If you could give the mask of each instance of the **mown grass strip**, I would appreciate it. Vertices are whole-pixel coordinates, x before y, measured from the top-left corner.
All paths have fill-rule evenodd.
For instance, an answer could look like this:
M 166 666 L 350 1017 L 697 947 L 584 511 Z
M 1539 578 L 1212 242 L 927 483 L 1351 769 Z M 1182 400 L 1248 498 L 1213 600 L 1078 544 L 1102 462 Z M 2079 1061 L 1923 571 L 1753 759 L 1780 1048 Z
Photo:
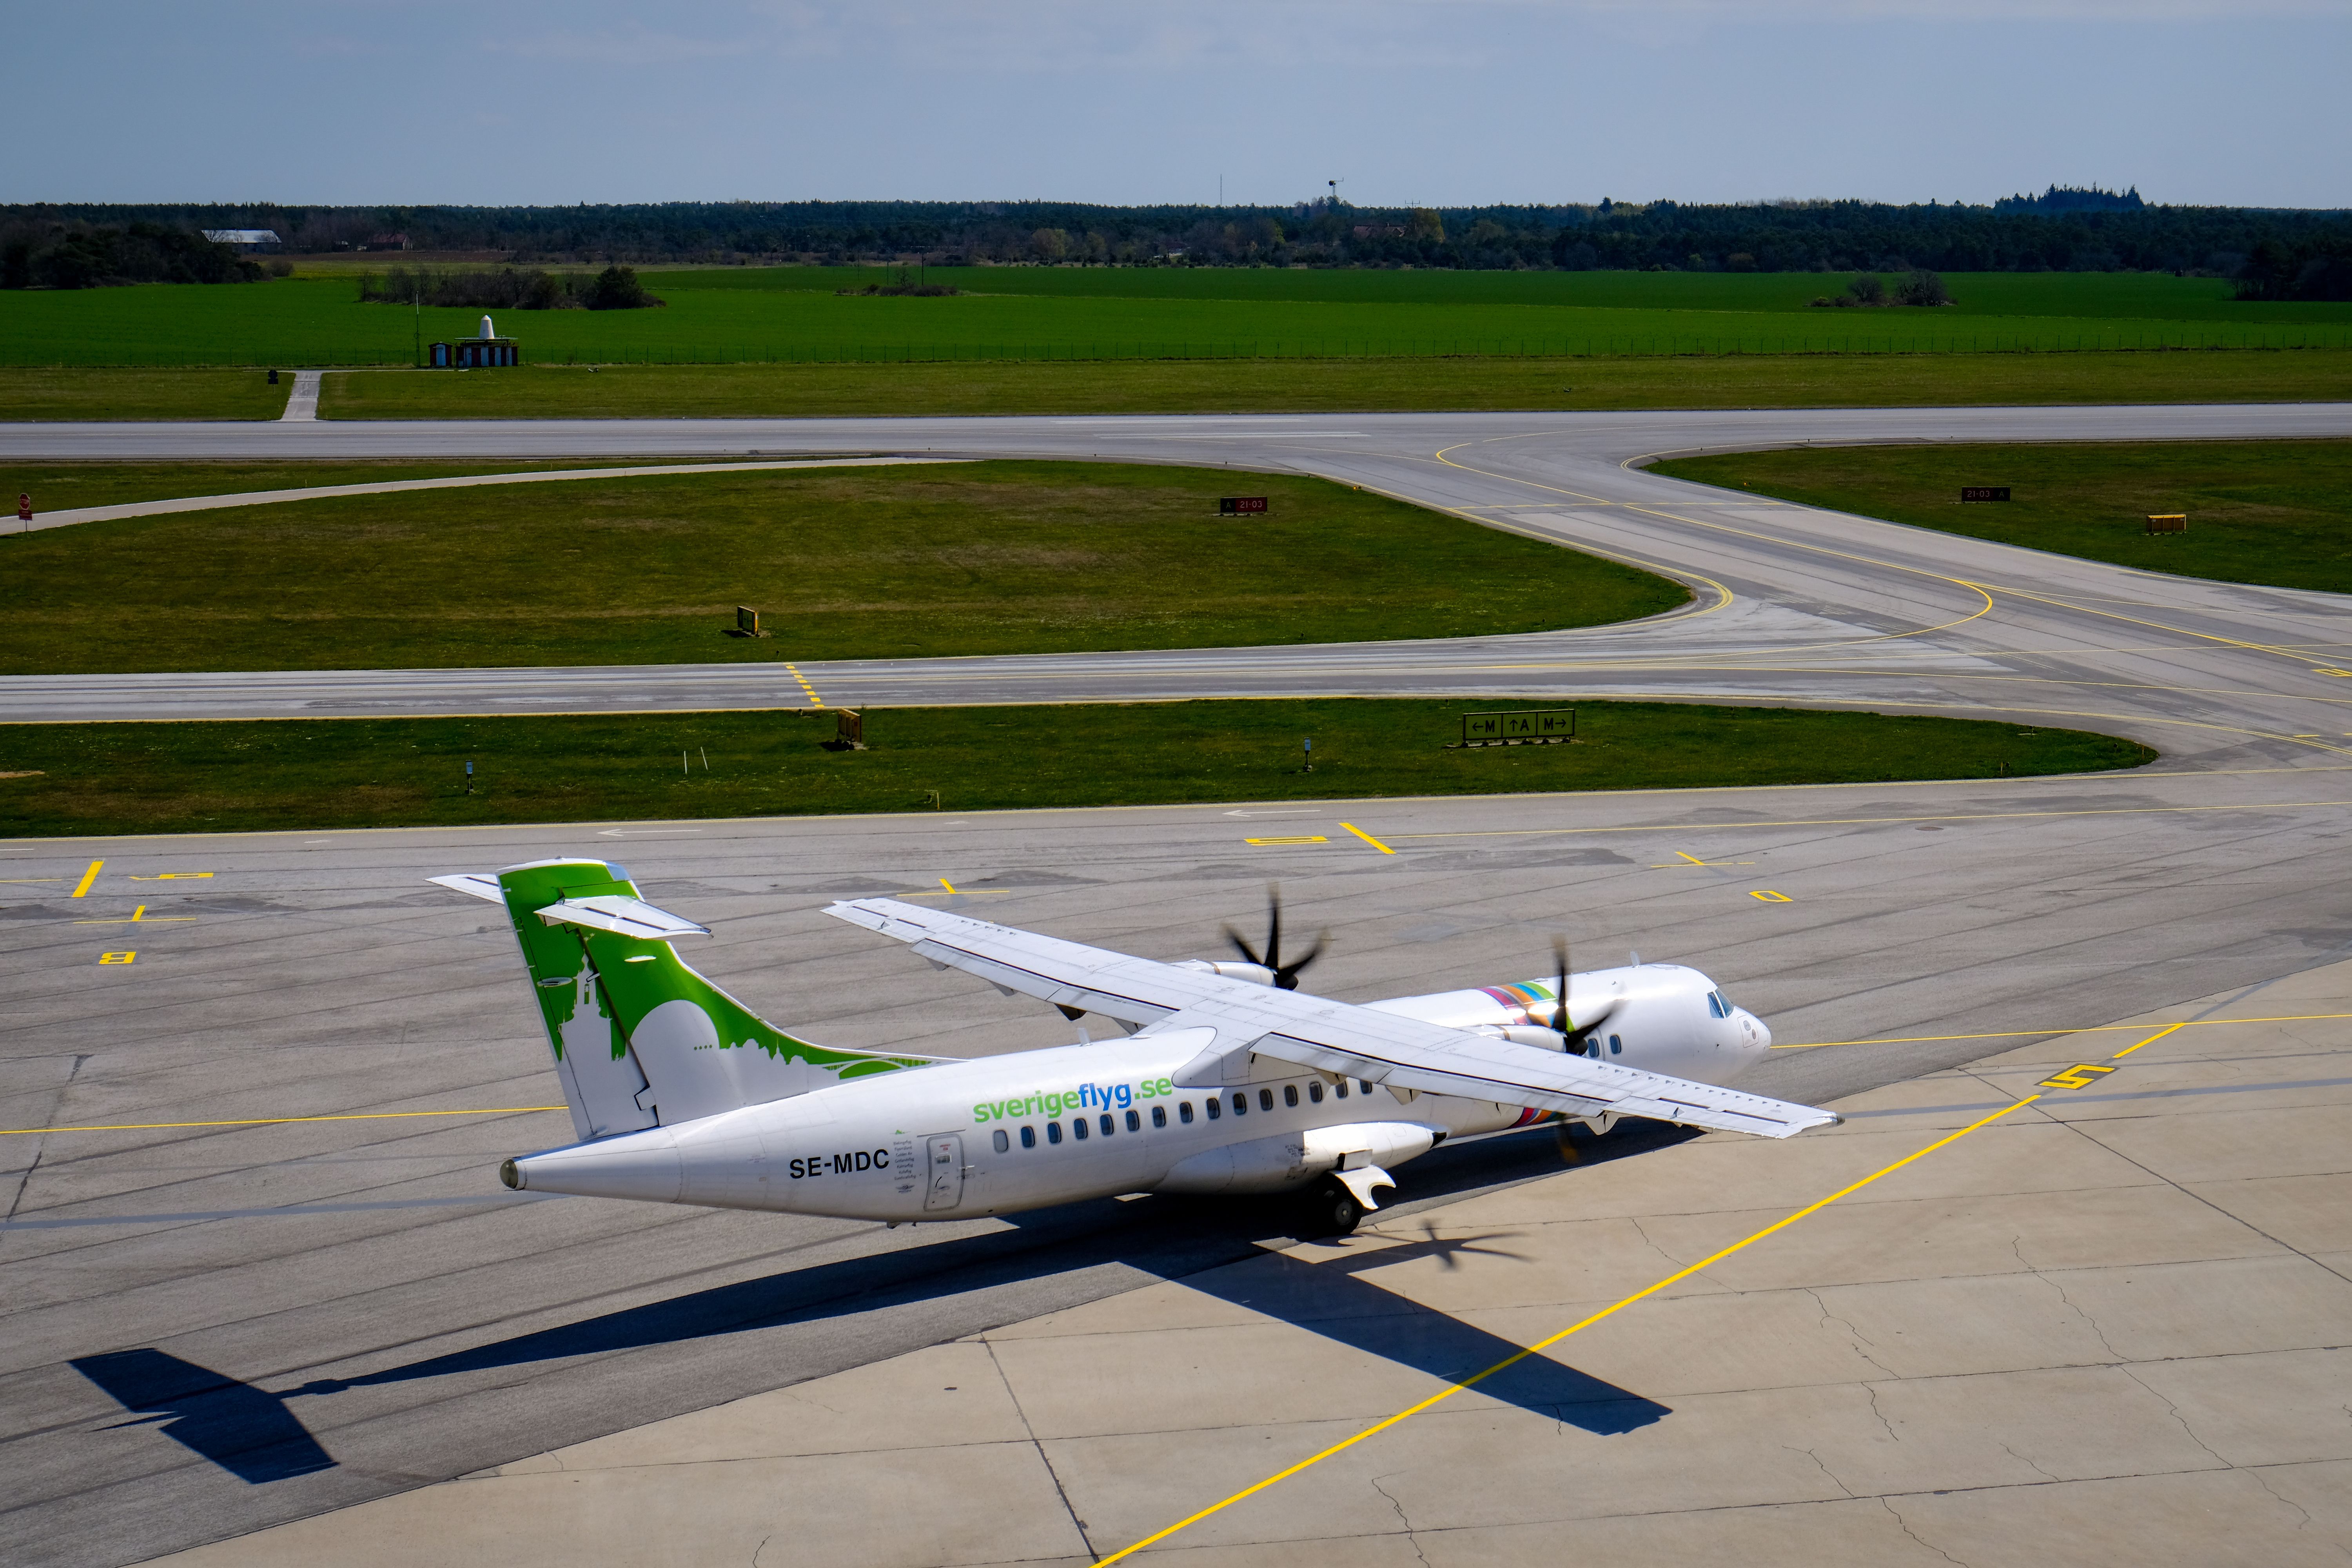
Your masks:
M 2014 776 L 2136 767 L 2156 754 L 2135 742 L 2081 731 L 1927 717 L 1653 703 L 1579 703 L 1577 744 L 1447 751 L 1464 711 L 1537 706 L 1521 699 L 1313 700 L 872 710 L 864 715 L 868 751 L 828 751 L 836 722 L 831 712 L 772 711 L 625 716 L 0 726 L 0 771 L 37 774 L 0 781 L 0 834 L 11 837 L 719 817 L 909 811 L 1001 809 Z M 1301 739 L 1314 738 L 1315 771 L 1300 772 Z
M 2352 593 L 2352 529 L 2347 529 L 2347 500 L 2352 500 L 2352 440 L 1981 445 L 1797 449 L 1675 459 L 1655 465 L 1655 471 L 1740 491 L 2136 568 L 2244 584 Z M 2144 519 L 2154 513 L 2186 513 L 2189 531 L 2150 535 Z M 1963 503 L 1958 498 L 1963 486 L 2008 487 L 2010 501 Z
M 1683 586 L 1643 571 L 1314 479 L 1142 465 L 995 462 L 651 477 L 310 500 L 97 522 L 0 538 L 0 672 L 19 673 L 791 661 L 1282 644 L 1465 636 L 1609 623 L 1656 613 L 1686 602 Z M 1219 496 L 1265 495 L 1271 510 L 1244 521 L 1218 515 Z M 731 637 L 738 605 L 761 611 L 768 637 Z

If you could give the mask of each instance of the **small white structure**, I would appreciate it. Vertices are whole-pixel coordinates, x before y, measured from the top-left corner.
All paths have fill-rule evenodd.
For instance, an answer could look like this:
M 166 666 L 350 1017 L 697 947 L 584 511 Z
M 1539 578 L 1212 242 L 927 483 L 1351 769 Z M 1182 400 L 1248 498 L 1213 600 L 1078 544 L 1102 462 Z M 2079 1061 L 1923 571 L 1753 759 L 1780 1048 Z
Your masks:
M 483 341 L 493 340 L 496 336 L 493 327 L 492 319 L 488 313 L 480 318 L 478 336 Z

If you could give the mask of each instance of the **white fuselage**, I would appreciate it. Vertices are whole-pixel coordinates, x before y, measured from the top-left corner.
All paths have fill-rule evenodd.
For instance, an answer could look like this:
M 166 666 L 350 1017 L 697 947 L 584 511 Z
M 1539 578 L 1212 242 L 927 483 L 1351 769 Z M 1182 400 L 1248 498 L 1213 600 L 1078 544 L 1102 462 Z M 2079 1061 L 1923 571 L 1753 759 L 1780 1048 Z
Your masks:
M 1545 1119 L 1518 1106 L 1402 1091 L 1245 1055 L 1205 1082 L 1202 1063 L 1213 1030 L 1181 1027 L 1111 1040 L 915 1068 L 518 1159 L 509 1181 L 530 1190 L 901 1222 L 1009 1213 L 1093 1197 L 1139 1192 L 1248 1193 L 1295 1189 L 1336 1168 L 1402 1163 L 1447 1138 L 1489 1133 Z M 1591 1032 L 1591 1052 L 1603 1061 L 1726 1085 L 1769 1049 L 1769 1034 L 1756 1017 L 1724 1002 L 1706 976 L 1682 966 L 1655 964 L 1574 975 L 1570 1018 L 1608 1017 Z M 1457 1028 L 1491 1032 L 1531 1030 L 1526 985 L 1394 999 L 1371 1007 Z M 1534 1016 L 1549 1021 L 1551 1004 L 1537 998 Z

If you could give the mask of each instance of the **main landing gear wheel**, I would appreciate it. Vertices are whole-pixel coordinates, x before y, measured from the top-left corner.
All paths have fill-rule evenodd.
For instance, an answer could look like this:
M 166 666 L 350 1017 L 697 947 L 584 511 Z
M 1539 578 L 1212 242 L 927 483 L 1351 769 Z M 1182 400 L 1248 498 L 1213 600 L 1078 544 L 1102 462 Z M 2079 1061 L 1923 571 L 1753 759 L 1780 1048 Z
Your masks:
M 1328 1178 L 1317 1185 L 1307 1195 L 1308 1231 L 1311 1236 L 1348 1236 L 1357 1228 L 1363 1215 L 1362 1205 L 1352 1193 L 1339 1181 Z

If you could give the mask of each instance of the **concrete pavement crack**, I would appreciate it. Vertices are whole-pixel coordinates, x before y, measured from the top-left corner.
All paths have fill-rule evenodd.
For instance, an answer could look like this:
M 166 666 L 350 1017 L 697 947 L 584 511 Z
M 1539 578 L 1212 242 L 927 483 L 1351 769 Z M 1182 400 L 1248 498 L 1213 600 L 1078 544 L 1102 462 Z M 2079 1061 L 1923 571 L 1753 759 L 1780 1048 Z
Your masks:
M 2003 1440 L 2000 1445 L 2011 1457 L 2019 1460 L 2046 1480 L 2057 1482 L 2064 1479 L 2045 1469 L 2028 1456 L 2021 1453 Z
M 1390 1502 L 1402 1527 L 1408 1542 L 1413 1548 L 1417 1556 L 1426 1568 L 1428 1560 L 1401 1500 L 1387 1489 L 1383 1483 L 1388 1477 L 1373 1477 L 1370 1483 L 1375 1490 Z M 1392 1471 L 1391 1475 L 1403 1473 Z
M 1899 1443 L 1901 1439 L 1889 1420 L 1884 1414 L 1879 1405 L 1877 1385 L 1865 1383 L 1863 1386 L 1870 1401 L 1872 1414 L 1878 1419 L 1891 1441 Z
M 1917 1534 L 1888 1499 L 1883 1496 L 1877 1499 L 1907 1537 L 1926 1550 L 1934 1552 L 1947 1562 L 1954 1564 L 1956 1568 L 1969 1568 L 1968 1564 Z
M 1813 1462 L 1826 1479 L 1847 1499 L 1854 1499 L 1861 1495 L 1854 1492 L 1839 1479 L 1820 1458 L 1817 1452 L 1811 1448 L 1801 1448 L 1787 1445 L 1782 1446 L 1790 1451 L 1802 1454 Z
M 1806 1286 L 1803 1290 L 1815 1303 L 1821 1322 L 1837 1324 L 1847 1331 L 1855 1353 L 1885 1377 L 1895 1378 L 1899 1375 L 1860 1347 L 1874 1342 L 1863 1334 L 1852 1321 L 1837 1316 L 1830 1311 L 1818 1289 Z

